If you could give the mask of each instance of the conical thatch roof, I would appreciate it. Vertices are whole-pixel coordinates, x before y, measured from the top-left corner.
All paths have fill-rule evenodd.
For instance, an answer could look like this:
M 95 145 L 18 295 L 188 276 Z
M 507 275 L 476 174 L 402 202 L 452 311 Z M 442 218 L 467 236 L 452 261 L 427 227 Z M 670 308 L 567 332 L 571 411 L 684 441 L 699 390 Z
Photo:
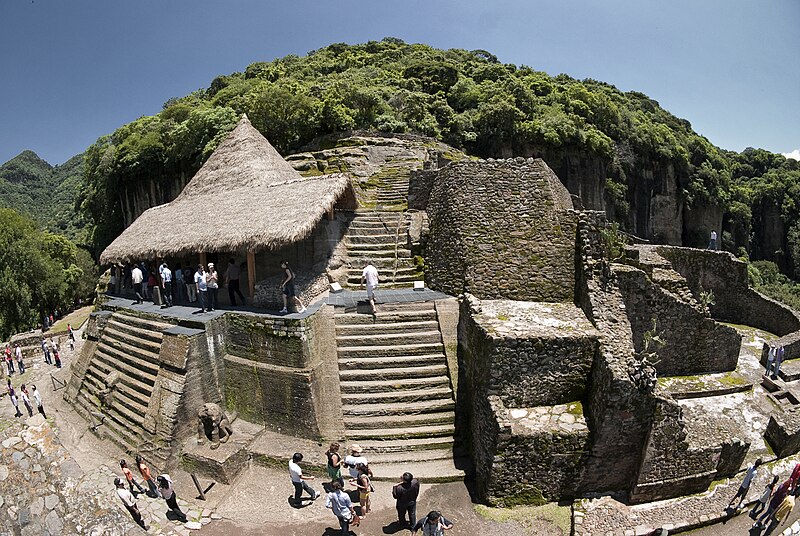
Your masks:
M 349 199 L 354 199 L 349 178 L 342 174 L 305 178 L 292 168 L 244 116 L 236 127 L 213 153 L 176 199 L 169 203 L 145 210 L 100 256 L 101 263 L 176 256 L 201 252 L 274 249 L 305 238 L 324 215 L 346 192 Z

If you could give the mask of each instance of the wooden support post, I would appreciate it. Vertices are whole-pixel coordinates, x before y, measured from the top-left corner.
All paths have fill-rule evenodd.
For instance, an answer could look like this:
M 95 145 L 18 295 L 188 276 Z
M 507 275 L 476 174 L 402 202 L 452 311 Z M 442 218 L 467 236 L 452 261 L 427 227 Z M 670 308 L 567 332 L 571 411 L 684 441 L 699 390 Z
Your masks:
M 199 263 L 206 267 L 206 254 L 205 252 L 201 252 L 199 255 Z
M 255 254 L 253 251 L 247 251 L 247 261 L 248 281 L 249 295 L 252 299 L 254 296 L 254 292 L 256 279 L 256 275 Z
M 327 218 L 330 222 L 331 221 L 335 220 L 335 212 L 333 207 L 332 207 L 328 210 L 327 214 Z

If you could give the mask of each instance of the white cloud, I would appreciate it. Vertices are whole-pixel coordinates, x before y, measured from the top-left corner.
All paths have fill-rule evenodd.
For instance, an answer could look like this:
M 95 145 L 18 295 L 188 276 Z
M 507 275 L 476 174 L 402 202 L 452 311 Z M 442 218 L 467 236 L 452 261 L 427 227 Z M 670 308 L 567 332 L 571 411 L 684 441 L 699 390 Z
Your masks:
M 789 159 L 792 159 L 800 161 L 800 149 L 795 149 L 794 151 L 787 153 L 782 153 L 783 156 Z

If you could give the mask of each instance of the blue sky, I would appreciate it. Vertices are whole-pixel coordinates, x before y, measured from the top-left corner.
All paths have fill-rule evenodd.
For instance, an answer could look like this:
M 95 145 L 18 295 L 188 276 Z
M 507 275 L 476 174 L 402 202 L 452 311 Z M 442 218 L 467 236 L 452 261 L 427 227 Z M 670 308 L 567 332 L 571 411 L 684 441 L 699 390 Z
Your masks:
M 97 138 L 138 117 L 158 113 L 164 101 L 207 86 L 215 76 L 243 70 L 248 64 L 291 54 L 300 55 L 334 42 L 358 43 L 390 36 L 443 48 L 486 49 L 507 63 L 524 64 L 554 75 L 562 72 L 579 79 L 592 78 L 648 94 L 673 114 L 691 121 L 694 129 L 720 147 L 739 151 L 749 146 L 785 153 L 800 149 L 800 3 L 796 0 L 554 0 L 549 2 L 497 0 L 326 1 L 210 0 L 0 0 L 0 163 L 29 148 L 55 165 L 84 150 Z

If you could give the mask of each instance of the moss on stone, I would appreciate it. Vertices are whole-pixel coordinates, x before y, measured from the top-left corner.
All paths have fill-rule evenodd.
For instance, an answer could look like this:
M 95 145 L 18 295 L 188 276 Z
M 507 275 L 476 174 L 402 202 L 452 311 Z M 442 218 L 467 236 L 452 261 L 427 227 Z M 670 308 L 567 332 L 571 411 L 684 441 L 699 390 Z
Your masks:
M 545 504 L 548 502 L 544 497 L 539 489 L 534 486 L 527 486 L 519 489 L 513 494 L 499 498 L 495 501 L 498 506 L 505 508 L 511 508 L 519 506 L 540 506 Z
M 520 506 L 508 509 L 493 508 L 482 505 L 477 505 L 474 507 L 477 514 L 488 520 L 500 523 L 515 522 L 527 527 L 535 521 L 543 520 L 551 523 L 560 529 L 563 534 L 570 534 L 571 530 L 571 515 L 570 506 L 560 506 L 556 503 L 548 503 L 540 506 Z
M 583 416 L 584 413 L 582 404 L 579 400 L 575 402 L 567 403 L 567 413 L 578 416 Z

